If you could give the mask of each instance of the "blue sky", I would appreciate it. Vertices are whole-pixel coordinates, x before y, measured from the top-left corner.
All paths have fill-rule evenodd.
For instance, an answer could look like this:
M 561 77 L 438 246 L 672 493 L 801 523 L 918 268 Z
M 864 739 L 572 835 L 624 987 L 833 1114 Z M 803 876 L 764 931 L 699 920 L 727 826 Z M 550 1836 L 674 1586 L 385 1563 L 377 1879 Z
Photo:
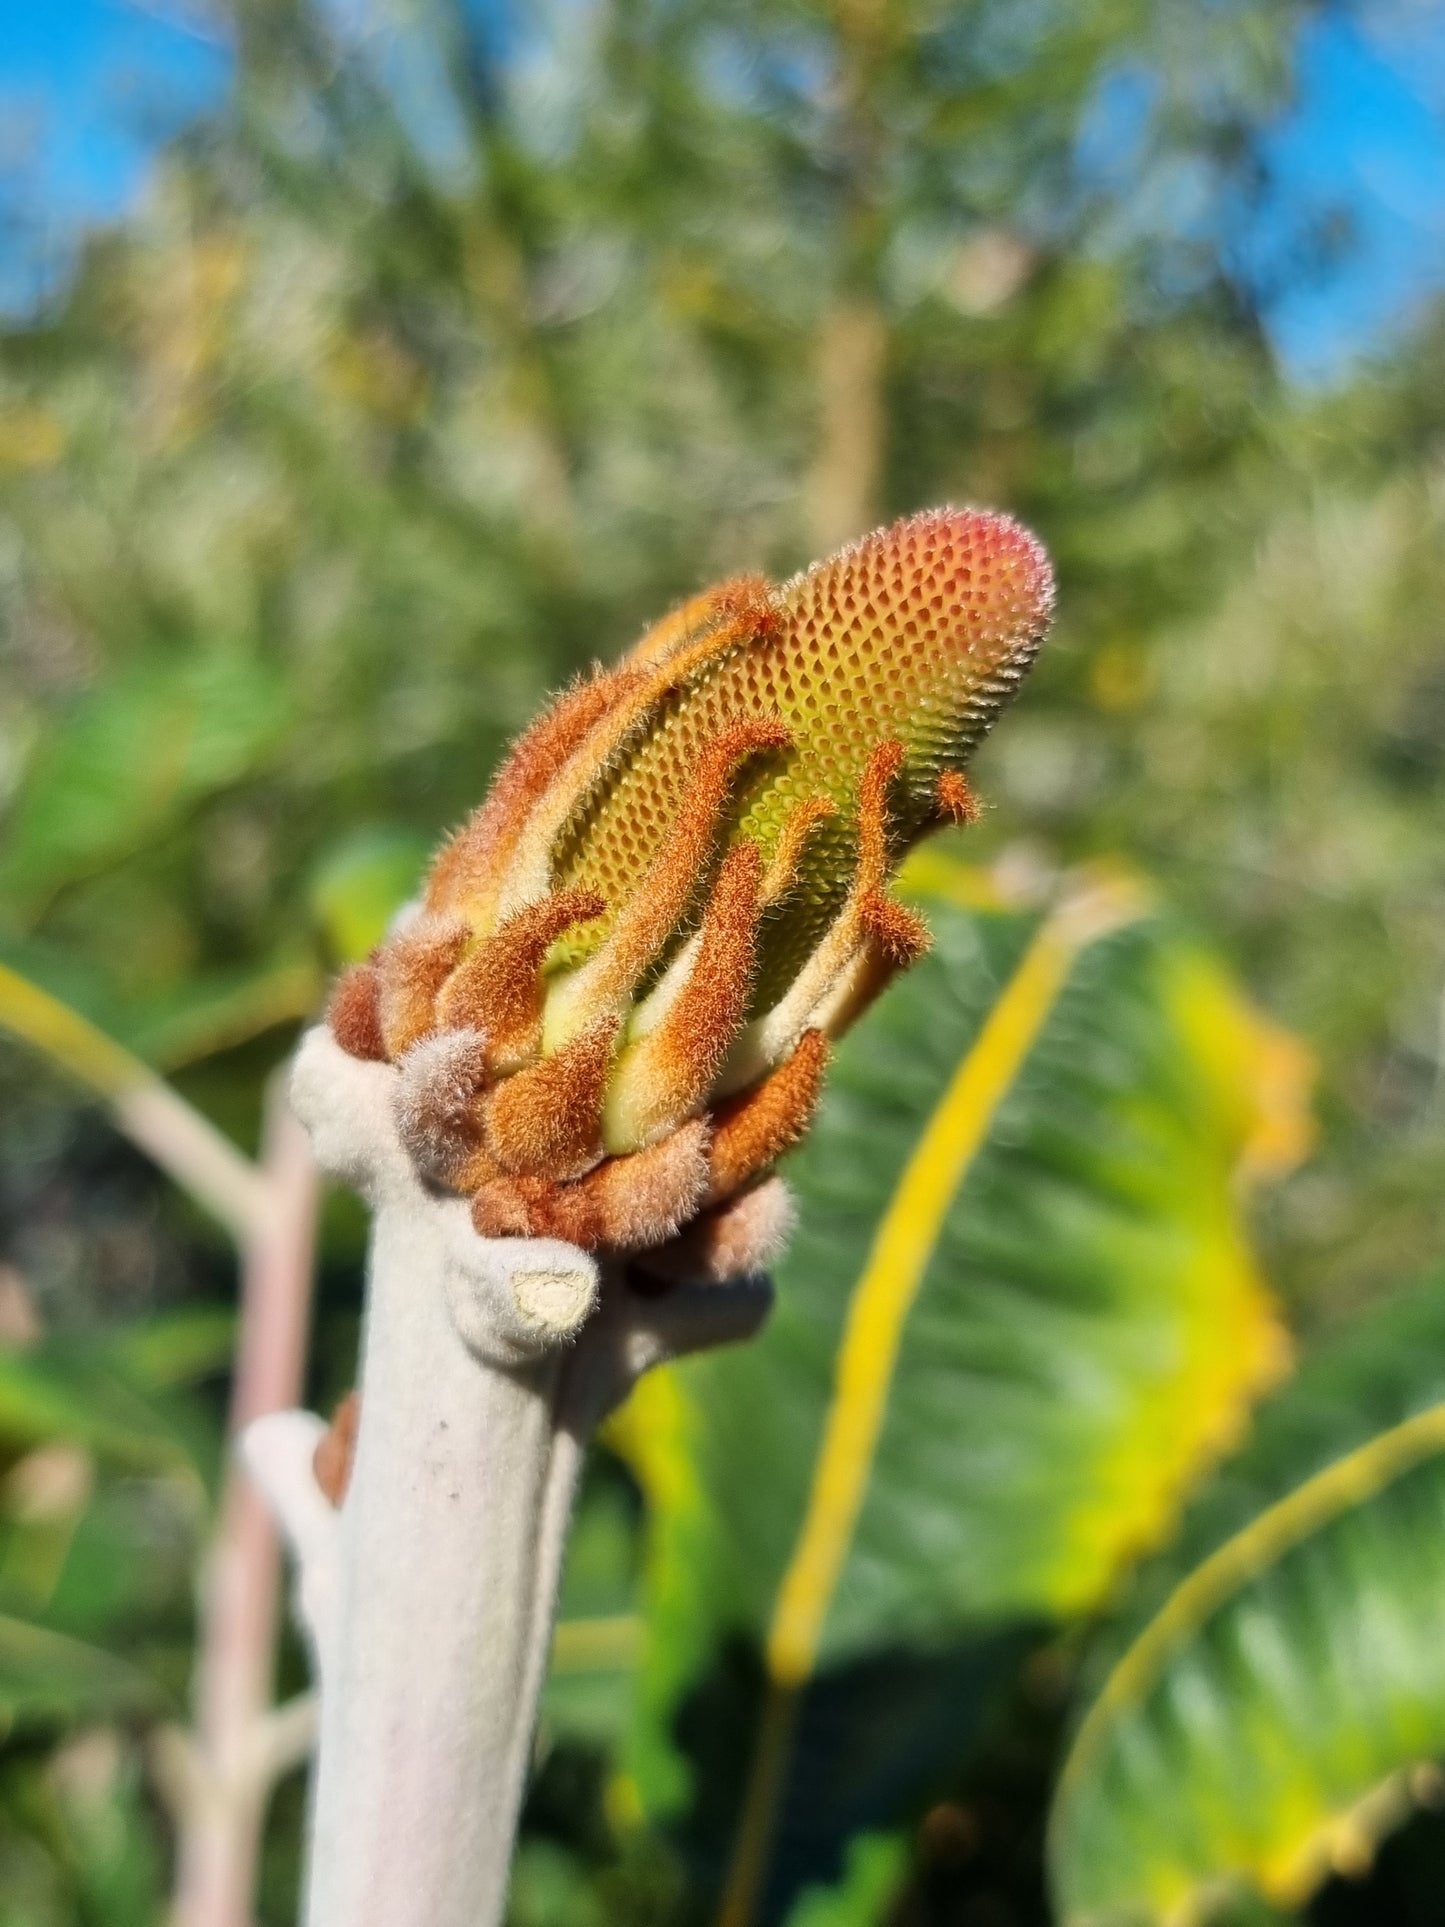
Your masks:
M 1445 0 L 1418 0 L 1360 11 L 1374 31 L 1334 24 L 1308 32 L 1301 54 L 1301 103 L 1271 143 L 1282 190 L 1299 206 L 1322 209 L 1333 203 L 1348 209 L 1356 228 L 1357 250 L 1321 287 L 1297 291 L 1274 308 L 1272 323 L 1276 341 L 1289 367 L 1305 377 L 1326 377 L 1355 355 L 1383 345 L 1445 278 Z
M 143 187 L 148 160 L 159 142 L 224 95 L 230 63 L 225 46 L 184 24 L 203 17 L 184 0 L 157 0 L 153 10 L 121 0 L 0 0 L 0 179 L 43 228 L 0 247 L 0 307 L 24 309 L 63 268 L 78 225 L 122 214 Z
M 1434 289 L 1445 285 L 1445 0 L 1377 0 L 1359 8 L 1354 24 L 1333 20 L 1310 29 L 1303 50 L 1301 99 L 1272 142 L 1283 227 L 1297 211 L 1342 205 L 1355 227 L 1355 245 L 1346 262 L 1318 286 L 1294 292 L 1272 310 L 1273 333 L 1286 364 L 1301 380 L 1328 381 L 1389 340 Z M 83 223 L 115 218 L 143 188 L 149 158 L 160 141 L 225 95 L 230 64 L 226 46 L 205 32 L 202 0 L 0 0 L 0 179 L 41 225 L 33 232 L 0 238 L 0 309 L 25 310 L 60 276 Z

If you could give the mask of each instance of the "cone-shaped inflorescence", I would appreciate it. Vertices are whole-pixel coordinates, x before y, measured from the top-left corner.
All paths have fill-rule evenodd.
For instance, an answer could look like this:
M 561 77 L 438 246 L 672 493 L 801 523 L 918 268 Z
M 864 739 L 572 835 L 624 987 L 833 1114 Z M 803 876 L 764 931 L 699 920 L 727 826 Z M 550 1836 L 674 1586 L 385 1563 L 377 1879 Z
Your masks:
M 768 1262 L 787 1230 L 787 1195 L 768 1170 L 807 1128 L 832 1039 L 929 941 L 920 919 L 888 894 L 889 877 L 908 846 L 941 821 L 970 822 L 977 809 L 963 771 L 970 753 L 1019 683 L 1045 632 L 1052 604 L 1052 576 L 1040 544 L 1007 517 L 943 508 L 884 528 L 780 587 L 741 577 L 685 604 L 647 633 L 617 668 L 574 686 L 519 739 L 478 813 L 438 854 L 419 910 L 335 990 L 330 1023 L 348 1051 L 398 1064 L 403 1133 L 429 1180 L 472 1197 L 474 1223 L 485 1236 L 560 1236 L 591 1250 L 650 1251 L 696 1275 L 732 1275 Z

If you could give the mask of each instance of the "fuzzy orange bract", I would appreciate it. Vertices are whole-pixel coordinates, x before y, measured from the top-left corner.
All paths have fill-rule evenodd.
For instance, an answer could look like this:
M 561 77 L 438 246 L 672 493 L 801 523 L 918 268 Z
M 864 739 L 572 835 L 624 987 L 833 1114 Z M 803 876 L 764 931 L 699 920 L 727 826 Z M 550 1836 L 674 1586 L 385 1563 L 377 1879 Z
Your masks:
M 1035 538 L 1005 516 L 941 508 L 878 531 L 778 588 L 745 576 L 689 601 L 648 632 L 618 667 L 577 685 L 521 737 L 483 806 L 436 859 L 421 908 L 371 960 L 339 981 L 329 1016 L 339 1042 L 354 1054 L 397 1063 L 402 1134 L 427 1178 L 473 1196 L 473 1221 L 484 1236 L 559 1236 L 591 1249 L 650 1254 L 660 1276 L 724 1276 L 769 1262 L 787 1229 L 787 1193 L 768 1169 L 803 1134 L 816 1102 L 829 1043 L 929 941 L 922 920 L 888 894 L 888 880 L 907 847 L 938 822 L 973 823 L 980 809 L 962 767 L 1034 657 L 1052 607 L 1049 565 Z
M 599 893 L 583 886 L 554 893 L 514 915 L 483 941 L 450 973 L 437 994 L 436 1019 L 443 1028 L 475 1028 L 486 1036 L 491 1067 L 502 1072 L 518 1069 L 536 1054 L 539 1046 L 544 994 L 541 966 L 550 946 L 572 926 L 597 919 L 606 907 Z

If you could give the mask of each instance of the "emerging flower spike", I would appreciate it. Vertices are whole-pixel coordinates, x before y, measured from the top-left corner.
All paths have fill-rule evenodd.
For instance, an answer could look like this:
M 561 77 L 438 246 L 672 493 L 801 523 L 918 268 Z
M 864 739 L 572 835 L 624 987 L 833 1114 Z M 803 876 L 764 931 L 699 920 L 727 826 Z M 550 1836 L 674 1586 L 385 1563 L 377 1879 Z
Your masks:
M 373 956 L 337 984 L 329 1020 L 345 1050 L 399 1064 L 401 1131 L 428 1180 L 472 1197 L 473 1221 L 484 1236 L 559 1236 L 589 1249 L 650 1253 L 661 1275 L 735 1275 L 774 1257 L 789 1222 L 787 1196 L 769 1168 L 807 1129 L 833 1038 L 929 943 L 922 920 L 888 894 L 889 879 L 909 846 L 938 823 L 974 823 L 980 809 L 963 767 L 1035 655 L 1052 611 L 1053 579 L 1041 545 L 1008 517 L 953 508 L 924 512 L 876 532 L 779 587 L 744 576 L 685 603 L 643 637 L 618 667 L 577 684 L 519 739 L 480 810 L 436 857 L 421 905 Z

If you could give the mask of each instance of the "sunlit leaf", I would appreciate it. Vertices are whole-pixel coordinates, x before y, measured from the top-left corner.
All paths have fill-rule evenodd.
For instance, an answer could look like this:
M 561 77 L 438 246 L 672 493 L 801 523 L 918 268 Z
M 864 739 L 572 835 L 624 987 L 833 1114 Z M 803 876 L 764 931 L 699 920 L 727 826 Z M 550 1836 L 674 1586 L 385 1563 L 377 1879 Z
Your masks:
M 1041 910 L 1008 909 L 980 875 L 934 859 L 912 873 L 937 937 L 934 950 L 841 1046 L 816 1129 L 789 1168 L 802 1216 L 761 1341 L 645 1381 L 615 1429 L 655 1508 L 644 1707 L 633 1764 L 646 1804 L 672 1813 L 725 1778 L 723 1728 L 744 1720 L 745 1803 L 731 1881 L 738 1927 L 760 1894 L 771 1919 L 797 1877 L 833 1877 L 841 1828 L 893 1824 L 899 1804 L 966 1745 L 969 1727 L 1007 1673 L 1007 1652 L 977 1647 L 981 1627 L 1089 1611 L 1169 1529 L 1184 1494 L 1240 1435 L 1253 1399 L 1285 1369 L 1288 1348 L 1241 1223 L 1240 1177 L 1282 1167 L 1304 1144 L 1302 1054 L 1244 1005 L 1217 968 L 1121 879 L 1082 881 Z M 838 1787 L 851 1704 L 868 1706 L 871 1786 Z M 690 1776 L 675 1746 L 678 1724 L 714 1759 Z M 826 1787 L 839 1799 L 831 1824 L 816 1809 Z
M 1445 1276 L 1380 1314 L 1316 1359 L 1262 1416 L 1250 1447 L 1193 1506 L 1176 1549 L 1140 1575 L 1137 1602 L 1112 1646 L 1113 1661 L 1073 1743 L 1053 1818 L 1053 1867 L 1064 1920 L 1134 1927 L 1197 1917 L 1211 1899 L 1249 1885 L 1279 1905 L 1299 1905 L 1331 1870 L 1359 1872 L 1417 1795 L 1438 1800 L 1445 1784 L 1432 1763 L 1445 1752 Z

